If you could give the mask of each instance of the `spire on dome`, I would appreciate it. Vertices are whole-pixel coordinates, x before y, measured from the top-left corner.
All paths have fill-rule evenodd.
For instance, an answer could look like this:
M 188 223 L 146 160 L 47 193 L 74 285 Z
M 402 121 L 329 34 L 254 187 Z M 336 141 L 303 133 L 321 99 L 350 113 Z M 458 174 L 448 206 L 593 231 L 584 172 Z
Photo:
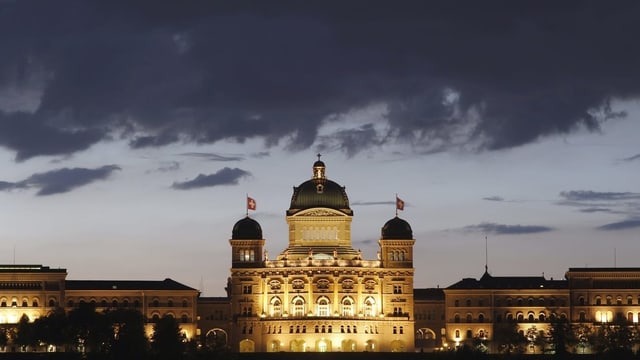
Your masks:
M 318 158 L 318 159 L 313 165 L 313 179 L 316 180 L 323 180 L 326 178 L 325 173 L 325 163 L 320 160 L 321 156 L 321 154 L 317 154 Z

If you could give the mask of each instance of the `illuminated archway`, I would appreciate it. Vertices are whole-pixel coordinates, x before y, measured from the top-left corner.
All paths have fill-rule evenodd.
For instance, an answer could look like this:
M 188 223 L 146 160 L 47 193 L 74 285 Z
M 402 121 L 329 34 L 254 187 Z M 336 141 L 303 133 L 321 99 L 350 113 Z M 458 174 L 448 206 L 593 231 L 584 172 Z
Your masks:
M 251 340 L 247 339 L 243 339 L 245 340 L 240 341 L 239 346 L 239 352 L 244 353 L 251 352 L 255 352 L 255 343 Z
M 341 345 L 342 347 L 342 351 L 345 352 L 356 352 L 357 350 L 357 344 L 354 340 L 346 339 L 344 340 L 343 340 Z
M 208 331 L 205 336 L 205 344 L 209 349 L 216 350 L 221 350 L 226 348 L 228 339 L 227 333 L 223 329 L 215 328 Z
M 293 352 L 305 352 L 305 341 L 303 340 L 292 340 L 290 343 L 290 351 Z
M 437 339 L 435 331 L 429 328 L 421 328 L 417 330 L 416 329 L 415 340 L 416 347 L 422 349 L 426 348 L 428 349 L 436 347 L 437 343 L 436 341 Z
M 330 340 L 324 339 L 319 339 L 321 340 L 317 340 L 315 344 L 315 348 L 317 352 L 331 352 L 332 350 L 332 344 Z
M 395 340 L 391 342 L 391 352 L 404 352 L 405 350 L 405 345 L 403 341 L 399 340 Z
M 271 341 L 268 348 L 268 352 L 280 352 L 281 350 L 281 342 L 278 340 L 273 340 L 275 341 Z
M 378 350 L 377 342 L 374 340 L 367 340 L 365 344 L 365 350 L 363 351 L 370 352 L 377 352 Z

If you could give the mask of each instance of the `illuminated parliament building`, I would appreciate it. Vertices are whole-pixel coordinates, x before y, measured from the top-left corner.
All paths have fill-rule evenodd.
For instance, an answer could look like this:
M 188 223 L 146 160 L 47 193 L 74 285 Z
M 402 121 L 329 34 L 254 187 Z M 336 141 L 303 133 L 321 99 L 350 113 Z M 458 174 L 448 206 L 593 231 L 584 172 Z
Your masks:
M 59 308 L 69 312 L 83 303 L 91 303 L 100 311 L 121 308 L 137 309 L 145 316 L 149 335 L 154 323 L 164 315 L 177 318 L 185 338 L 196 340 L 203 346 L 238 352 L 390 352 L 441 351 L 469 344 L 486 347 L 491 352 L 501 351 L 494 336 L 507 324 L 522 334 L 538 334 L 549 330 L 553 319 L 564 319 L 573 327 L 593 331 L 612 323 L 637 324 L 640 316 L 640 268 L 570 268 L 562 280 L 547 279 L 542 276 L 525 277 L 491 276 L 487 268 L 479 279 L 466 278 L 445 288 L 414 289 L 414 237 L 408 222 L 396 216 L 382 226 L 376 259 L 367 259 L 351 244 L 351 224 L 353 213 L 344 187 L 327 178 L 325 164 L 319 158 L 312 166 L 312 177 L 294 188 L 286 218 L 288 226 L 288 246 L 275 255 L 267 254 L 261 226 L 247 215 L 234 224 L 229 242 L 231 266 L 225 297 L 202 297 L 198 290 L 169 279 L 154 281 L 66 280 L 66 269 L 53 269 L 40 265 L 0 265 L 0 328 L 14 327 L 25 314 L 31 322 Z M 582 352 L 593 351 L 588 343 L 582 347 Z M 537 345 L 531 341 L 532 353 Z

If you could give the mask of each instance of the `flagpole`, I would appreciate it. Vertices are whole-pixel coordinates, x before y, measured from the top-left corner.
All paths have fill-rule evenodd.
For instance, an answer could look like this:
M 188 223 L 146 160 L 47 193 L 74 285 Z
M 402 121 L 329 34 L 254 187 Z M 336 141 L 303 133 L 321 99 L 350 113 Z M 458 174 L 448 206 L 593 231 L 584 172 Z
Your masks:
M 245 200 L 245 207 L 246 217 L 248 217 L 248 213 L 249 209 L 248 205 L 247 201 L 248 203 L 248 193 L 246 193 Z
M 397 218 L 398 214 L 398 195 L 396 192 L 395 197 L 396 197 L 395 200 L 395 215 Z

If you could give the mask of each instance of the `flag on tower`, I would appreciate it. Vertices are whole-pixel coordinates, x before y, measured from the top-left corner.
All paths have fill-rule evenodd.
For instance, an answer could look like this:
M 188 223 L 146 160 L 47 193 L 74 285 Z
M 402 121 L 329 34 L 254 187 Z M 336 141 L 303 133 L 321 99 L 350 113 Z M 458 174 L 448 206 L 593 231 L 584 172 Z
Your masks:
M 252 198 L 248 196 L 247 197 L 247 210 L 251 210 L 255 211 L 256 209 L 256 201 Z
M 404 210 L 404 201 L 398 197 L 396 195 L 396 209 L 399 210 Z

